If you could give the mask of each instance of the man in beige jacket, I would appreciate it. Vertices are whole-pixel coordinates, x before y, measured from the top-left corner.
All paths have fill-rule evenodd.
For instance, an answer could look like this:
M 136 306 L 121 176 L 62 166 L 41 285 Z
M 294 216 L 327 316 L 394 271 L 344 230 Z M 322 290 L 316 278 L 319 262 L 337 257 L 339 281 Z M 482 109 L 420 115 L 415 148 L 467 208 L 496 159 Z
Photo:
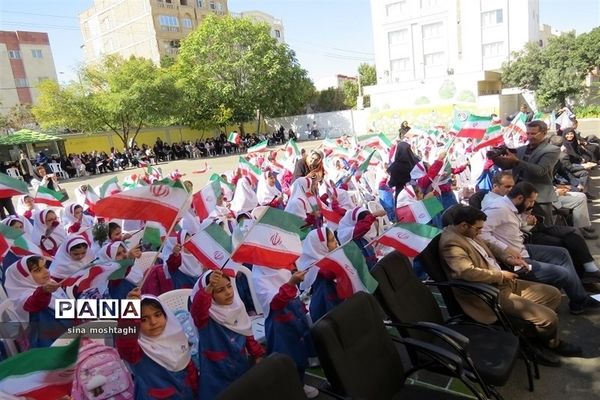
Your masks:
M 462 206 L 454 214 L 453 224 L 445 228 L 440 239 L 440 253 L 445 261 L 450 278 L 493 285 L 500 290 L 498 301 L 502 309 L 507 315 L 528 321 L 534 325 L 540 342 L 555 354 L 567 357 L 579 356 L 582 348 L 559 339 L 557 309 L 561 300 L 561 292 L 553 286 L 517 279 L 519 274 L 501 269 L 496 259 L 514 267 L 514 271 L 527 271 L 530 267 L 520 258 L 515 258 L 493 245 L 489 244 L 478 238 L 486 219 L 486 214 L 471 206 Z M 488 324 L 495 322 L 496 318 L 492 310 L 474 296 L 456 292 L 456 298 L 467 315 L 479 322 Z M 557 366 L 557 361 L 547 361 L 546 365 Z

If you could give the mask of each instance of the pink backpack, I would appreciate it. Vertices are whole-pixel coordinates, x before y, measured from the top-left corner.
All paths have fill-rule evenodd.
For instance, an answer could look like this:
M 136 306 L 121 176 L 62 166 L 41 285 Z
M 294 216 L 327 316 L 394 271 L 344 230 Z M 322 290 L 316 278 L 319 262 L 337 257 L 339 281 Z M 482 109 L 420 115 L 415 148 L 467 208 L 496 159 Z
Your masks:
M 76 364 L 75 377 L 72 390 L 72 396 L 74 400 L 126 400 L 133 399 L 134 395 L 134 385 L 130 373 L 125 364 L 115 349 L 93 341 L 83 341 L 79 350 L 78 360 Z

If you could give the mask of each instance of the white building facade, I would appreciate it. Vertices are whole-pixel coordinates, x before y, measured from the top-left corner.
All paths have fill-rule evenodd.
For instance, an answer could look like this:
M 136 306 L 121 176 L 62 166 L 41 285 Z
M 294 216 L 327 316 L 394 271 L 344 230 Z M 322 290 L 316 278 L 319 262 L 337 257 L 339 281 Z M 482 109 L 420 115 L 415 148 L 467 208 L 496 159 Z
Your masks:
M 511 52 L 519 50 L 528 42 L 539 42 L 539 0 L 371 0 L 371 6 L 377 75 L 377 85 L 365 88 L 365 94 L 371 94 L 371 107 L 392 108 L 449 102 L 476 102 L 488 107 L 494 103 L 495 107 L 501 108 L 499 71 L 503 62 L 508 61 Z

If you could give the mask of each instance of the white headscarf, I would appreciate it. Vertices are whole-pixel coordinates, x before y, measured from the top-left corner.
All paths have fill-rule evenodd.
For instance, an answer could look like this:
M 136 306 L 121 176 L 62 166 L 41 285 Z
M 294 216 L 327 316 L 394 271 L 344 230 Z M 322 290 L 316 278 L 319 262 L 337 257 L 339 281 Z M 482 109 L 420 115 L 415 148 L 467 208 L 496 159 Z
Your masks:
M 126 251 L 129 250 L 125 242 L 121 241 L 117 241 L 105 244 L 97 253 L 98 260 L 104 264 L 111 263 L 118 263 L 118 260 L 116 260 L 116 256 L 120 247 L 123 247 Z M 144 272 L 135 264 L 130 268 L 125 277 L 126 280 L 134 284 L 134 285 L 138 285 L 142 281 L 144 276 Z
M 5 287 L 8 297 L 13 303 L 16 311 L 23 322 L 29 321 L 29 316 L 28 312 L 24 310 L 24 304 L 40 285 L 35 282 L 27 266 L 27 260 L 35 256 L 26 256 L 9 266 L 6 270 Z M 54 309 L 54 299 L 66 299 L 67 295 L 62 288 L 60 288 L 52 293 L 52 298 L 48 306 L 50 309 Z
M 257 297 L 260 303 L 266 318 L 269 314 L 270 310 L 270 304 L 272 300 L 279 291 L 280 287 L 289 281 L 292 275 L 290 271 L 285 269 L 275 269 L 257 265 L 253 265 L 252 272 L 252 277 Z
M 203 267 L 196 258 L 195 256 L 190 253 L 183 246 L 180 253 L 182 262 L 179 270 L 188 276 L 196 278 L 200 276 L 204 271 Z M 187 230 L 183 229 L 178 232 L 175 237 L 168 237 L 165 242 L 161 256 L 161 257 L 165 261 L 164 265 L 165 271 L 168 277 L 168 269 L 166 261 L 172 253 L 174 247 L 178 244 L 182 246 L 185 242 L 188 234 Z
M 303 271 L 312 266 L 316 262 L 320 260 L 328 254 L 329 250 L 327 246 L 327 229 L 324 227 L 319 227 L 309 232 L 303 242 L 302 247 L 302 254 L 296 263 L 299 271 Z M 308 290 L 312 285 L 316 279 L 318 274 L 318 267 L 314 266 L 307 273 L 304 280 L 300 285 L 300 290 Z
M 72 225 L 79 223 L 81 227 L 77 233 L 82 232 L 94 226 L 94 219 L 88 215 L 82 214 L 81 221 L 75 217 L 75 209 L 78 207 L 82 207 L 82 211 L 83 213 L 83 208 L 80 204 L 76 203 L 72 203 L 64 207 L 62 216 L 61 220 L 67 232 Z
M 170 371 L 176 372 L 181 371 L 186 368 L 191 359 L 191 352 L 188 340 L 179 321 L 170 309 L 160 302 L 160 299 L 154 296 L 146 295 L 142 295 L 142 300 L 147 299 L 152 299 L 159 302 L 164 312 L 166 320 L 166 324 L 162 333 L 156 337 L 149 337 L 140 332 L 138 343 L 146 355 L 163 367 Z
M 201 229 L 201 224 L 200 220 L 196 214 L 196 212 L 191 208 L 185 212 L 180 222 L 181 227 L 187 231 L 191 235 L 198 233 Z
M 39 210 L 39 209 L 38 205 L 34 203 L 33 208 L 30 210 L 24 200 L 27 197 L 33 198 L 31 195 L 27 194 L 18 197 L 17 202 L 17 206 L 16 210 L 18 215 L 23 215 L 28 211 L 31 211 L 32 214 Z
M 15 221 L 21 222 L 23 226 L 23 231 L 25 234 L 27 238 L 30 238 L 33 228 L 33 227 L 30 221 L 26 218 L 22 216 L 19 216 L 11 215 L 1 221 L 2 224 L 9 226 Z
M 48 214 L 51 211 L 57 213 L 54 211 L 49 209 L 45 209 L 34 213 L 33 217 L 34 221 L 31 236 L 32 241 L 43 249 L 49 251 L 58 250 L 59 245 L 65 241 L 67 235 L 62 225 L 57 225 L 51 232 L 49 236 L 45 236 L 46 228 L 45 222 Z M 44 241 L 41 240 L 44 235 Z M 57 222 L 58 220 L 58 213 L 57 215 Z
M 252 187 L 249 179 L 245 177 L 241 177 L 238 181 L 236 187 L 234 195 L 230 205 L 231 210 L 235 212 L 246 211 L 251 211 L 258 205 L 258 201 L 257 196 Z
M 306 218 L 308 213 L 312 212 L 312 208 L 307 195 L 310 190 L 312 181 L 309 177 L 298 177 L 293 183 L 291 189 L 290 197 L 284 210 L 298 216 L 303 219 Z
M 73 275 L 92 262 L 94 258 L 90 245 L 86 238 L 80 235 L 70 235 L 60 246 L 57 251 L 55 257 L 50 266 L 50 272 L 52 277 L 63 279 Z M 73 260 L 69 253 L 72 248 L 80 244 L 84 244 L 88 245 L 85 257 L 81 260 L 77 261 Z
M 353 239 L 353 234 L 357 221 L 359 214 L 364 211 L 369 211 L 364 207 L 360 206 L 348 211 L 340 221 L 337 232 L 337 234 L 340 244 L 345 244 Z
M 268 175 L 272 173 L 271 171 L 264 171 L 261 176 L 258 182 L 257 191 L 257 197 L 259 205 L 268 205 L 277 197 L 281 195 L 281 191 L 274 185 L 270 186 L 268 182 Z
M 252 325 L 250 318 L 247 313 L 245 306 L 238 293 L 234 277 L 229 277 L 234 293 L 233 302 L 229 305 L 219 305 L 213 300 L 209 309 L 209 315 L 214 321 L 228 329 L 244 336 L 253 336 Z M 212 270 L 208 270 L 199 278 L 194 287 L 190 297 L 193 300 L 197 292 L 204 289 L 209 286 L 210 278 Z

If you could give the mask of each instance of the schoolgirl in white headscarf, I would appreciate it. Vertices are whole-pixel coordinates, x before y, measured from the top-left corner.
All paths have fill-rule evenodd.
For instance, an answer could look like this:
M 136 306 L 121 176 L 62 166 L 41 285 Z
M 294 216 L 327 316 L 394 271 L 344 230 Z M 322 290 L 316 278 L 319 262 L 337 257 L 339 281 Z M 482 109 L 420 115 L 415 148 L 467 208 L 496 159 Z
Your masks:
M 30 238 L 32 233 L 33 227 L 30 220 L 23 216 L 19 216 L 11 215 L 1 221 L 1 223 L 8 226 L 23 232 L 27 238 Z
M 310 194 L 312 182 L 311 178 L 305 177 L 299 177 L 293 182 L 289 199 L 285 208 L 285 211 L 293 214 L 305 220 L 313 211 L 311 203 L 308 196 Z
M 245 177 L 241 177 L 238 181 L 236 187 L 234 195 L 230 205 L 230 209 L 235 212 L 246 211 L 252 211 L 258 204 L 258 199 L 249 179 L 250 178 Z
M 175 289 L 192 288 L 204 271 L 203 267 L 193 254 L 183 247 L 184 243 L 188 240 L 190 236 L 186 230 L 182 229 L 173 237 L 167 238 L 163 249 L 161 257 L 165 262 L 164 267 L 166 276 L 171 278 Z M 175 253 L 174 249 L 178 249 Z
M 33 229 L 31 235 L 32 241 L 47 253 L 53 256 L 55 255 L 61 243 L 65 241 L 67 235 L 66 232 L 61 224 L 55 211 L 48 209 L 44 209 L 33 214 Z
M 281 204 L 281 200 L 282 192 L 277 188 L 275 176 L 274 176 L 272 171 L 264 171 L 259 179 L 257 189 L 257 197 L 259 205 L 267 205 L 277 207 Z
M 66 319 L 55 320 L 54 315 L 55 301 L 59 299 L 66 299 L 67 295 L 57 283 L 51 280 L 49 272 L 46 268 L 44 258 L 40 256 L 25 256 L 7 268 L 4 286 L 8 296 L 14 305 L 15 310 L 21 322 L 29 322 L 29 342 L 32 347 L 48 347 L 65 331 L 73 325 L 73 321 Z
M 70 234 L 76 234 L 85 231 L 89 230 L 93 227 L 94 223 L 94 219 L 89 216 L 84 214 L 84 207 L 77 203 L 73 203 L 66 206 L 63 211 L 62 223 L 66 230 Z M 91 236 L 91 230 L 90 233 Z
M 90 244 L 86 238 L 80 235 L 69 235 L 59 247 L 51 264 L 50 269 L 50 273 L 52 277 L 58 280 L 62 280 L 75 274 L 91 263 L 94 258 L 93 254 L 90 248 Z

